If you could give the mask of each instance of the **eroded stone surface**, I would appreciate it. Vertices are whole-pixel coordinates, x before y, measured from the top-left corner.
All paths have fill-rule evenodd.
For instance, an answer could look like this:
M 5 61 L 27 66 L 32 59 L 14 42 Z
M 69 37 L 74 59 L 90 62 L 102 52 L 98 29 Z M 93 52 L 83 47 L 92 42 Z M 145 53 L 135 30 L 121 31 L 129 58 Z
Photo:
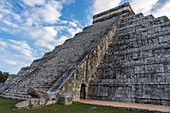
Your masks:
M 59 99 L 59 104 L 64 105 L 71 105 L 72 103 L 72 96 L 69 94 L 62 94 Z
M 170 47 L 169 43 L 170 39 L 170 22 L 168 18 L 164 16 L 163 17 L 155 18 L 152 15 L 144 16 L 141 14 L 137 14 L 127 17 L 123 18 L 119 28 L 118 28 L 116 37 L 115 37 L 113 42 L 109 46 L 108 53 L 105 54 L 102 64 L 98 67 L 97 76 L 96 80 L 91 81 L 88 92 L 88 98 L 93 99 L 113 101 L 121 102 L 142 103 L 149 104 L 166 105 L 170 105 L 170 83 L 169 79 L 170 75 L 169 71 L 168 71 L 170 63 L 169 57 L 170 53 Z
M 91 99 L 114 101 L 122 102 L 141 103 L 153 104 L 170 105 L 170 56 L 170 47 L 169 43 L 170 39 L 170 20 L 165 16 L 155 18 L 151 15 L 144 16 L 142 13 L 137 14 L 131 13 L 124 14 L 120 17 L 111 18 L 105 17 L 100 22 L 85 28 L 82 32 L 78 33 L 72 38 L 65 41 L 63 45 L 55 47 L 53 51 L 47 53 L 40 59 L 35 60 L 29 67 L 22 68 L 15 79 L 12 85 L 3 93 L 2 97 L 24 100 L 34 97 L 36 99 L 31 99 L 23 103 L 17 104 L 18 108 L 26 107 L 28 105 L 30 109 L 40 105 L 46 105 L 58 103 L 63 99 L 64 104 L 70 103 L 65 101 L 72 97 L 73 101 L 80 99 L 80 97 Z M 61 100 L 62 94 L 67 94 L 72 95 L 69 97 L 65 96 Z

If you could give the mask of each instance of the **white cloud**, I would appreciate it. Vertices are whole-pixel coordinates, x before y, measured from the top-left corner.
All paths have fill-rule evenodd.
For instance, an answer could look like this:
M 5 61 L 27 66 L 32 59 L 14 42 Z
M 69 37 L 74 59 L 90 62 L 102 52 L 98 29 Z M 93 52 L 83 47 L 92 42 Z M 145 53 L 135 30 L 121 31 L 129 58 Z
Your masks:
M 45 33 L 46 31 L 49 35 L 53 36 L 57 36 L 57 32 L 54 28 L 53 26 L 49 27 L 44 27 Z
M 73 22 L 69 22 L 70 25 L 76 28 L 77 26 L 77 24 Z
M 159 0 L 132 0 L 130 3 L 132 7 L 132 8 L 136 13 L 140 13 L 149 14 L 151 10 L 156 4 L 158 1 Z
M 80 31 L 80 28 L 78 28 L 77 23 L 73 22 L 69 22 L 65 20 L 61 20 L 59 19 L 61 15 L 61 11 L 63 7 L 63 4 L 67 4 L 68 5 L 75 2 L 75 0 L 63 0 L 59 1 L 51 0 L 47 1 L 43 0 L 22 0 L 25 5 L 22 5 L 23 9 L 24 7 L 25 9 L 21 11 L 20 15 L 14 13 L 14 11 L 9 8 L 1 8 L 3 9 L 3 13 L 6 15 L 10 14 L 11 16 L 11 18 L 13 18 L 19 22 L 19 23 L 12 22 L 10 18 L 4 19 L 0 22 L 2 22 L 7 25 L 8 25 L 7 29 L 4 27 L 2 27 L 2 30 L 8 32 L 8 28 L 11 32 L 10 33 L 14 35 L 17 34 L 21 35 L 22 37 L 26 37 L 34 41 L 35 42 L 31 42 L 39 49 L 45 49 L 50 50 L 54 48 L 56 44 L 54 42 L 58 41 L 57 42 L 59 45 L 63 37 L 59 38 L 59 37 L 63 35 L 58 36 L 58 32 L 59 30 L 61 34 L 65 28 L 66 32 L 69 32 L 72 36 L 76 33 Z M 16 45 L 11 45 L 15 50 L 19 50 L 18 46 Z M 52 25 L 54 24 L 60 24 L 58 28 Z M 64 26 L 62 25 L 61 27 L 61 24 L 65 24 Z M 30 8 L 26 6 L 28 6 L 32 7 Z M 50 24 L 50 27 L 47 26 Z M 44 25 L 46 26 L 48 27 L 44 27 Z M 65 39 L 65 38 L 63 39 L 64 41 Z M 22 1 L 20 4 L 21 5 Z M 36 6 L 39 5 L 38 7 Z
M 65 36 L 62 36 L 58 39 L 54 41 L 56 42 L 53 42 L 57 45 L 60 45 L 64 43 L 65 41 L 65 40 L 69 39 Z
M 0 14 L 0 19 L 4 17 L 2 16 L 4 15 Z
M 69 5 L 76 2 L 74 1 L 76 0 L 61 0 L 61 2 L 67 5 Z
M 25 30 L 29 36 L 30 37 L 36 42 L 33 44 L 41 50 L 50 50 L 54 49 L 55 46 L 58 45 L 62 44 L 66 39 L 69 39 L 65 36 L 58 37 L 60 36 L 58 36 L 58 32 L 62 32 L 62 30 L 63 30 L 69 34 L 70 34 L 72 38 L 75 34 L 76 33 L 80 32 L 82 30 L 78 27 L 76 28 L 74 27 L 78 25 L 76 23 L 73 28 L 73 24 L 71 27 L 63 26 L 58 26 L 42 27 L 33 27 L 35 28 L 30 27 L 29 29 L 25 29 Z M 74 22 L 70 22 L 68 23 L 74 24 Z
M 55 39 L 57 36 L 57 31 L 56 31 L 54 26 L 49 26 L 51 27 L 37 27 L 26 29 L 25 29 L 27 33 L 28 34 L 29 34 L 31 38 L 35 41 L 34 45 L 37 47 L 42 49 L 43 48 L 48 50 L 52 50 L 55 46 L 55 44 L 53 44 L 56 39 Z
M 2 27 L 0 27 L 0 30 L 1 30 L 5 32 L 9 32 L 10 31 L 6 28 Z M 0 32 L 1 32 L 2 31 L 0 31 Z
M 32 10 L 32 14 L 31 15 L 34 21 L 38 21 L 44 23 L 42 22 L 53 24 L 57 21 L 58 21 L 60 16 L 61 16 L 60 10 L 62 9 L 62 6 L 60 2 L 54 1 L 56 2 L 54 2 L 51 4 L 47 4 L 45 5 L 41 8 L 36 8 Z
M 7 50 L 2 47 L 0 47 L 0 51 L 4 51 Z
M 1 14 L 3 12 L 5 14 L 10 14 L 10 10 L 6 9 L 2 9 L 2 10 Z
M 170 18 L 170 1 L 167 1 L 165 4 L 164 3 L 160 9 L 156 9 L 156 10 L 152 12 L 154 16 L 158 17 L 161 16 L 165 15 Z
M 7 42 L 3 41 L 0 37 L 0 46 L 3 47 L 7 47 L 8 43 L 7 45 Z
M 115 7 L 119 5 L 121 1 L 122 0 L 94 0 L 94 3 L 92 7 L 92 13 L 95 14 L 102 12 Z
M 77 29 L 71 28 L 69 28 L 68 31 L 71 35 L 72 38 L 76 33 L 83 31 L 79 28 L 75 28 Z
M 27 57 L 29 58 L 27 59 L 30 59 L 31 62 L 34 58 L 35 59 L 32 54 L 34 54 L 32 52 L 33 50 L 27 43 L 26 41 L 21 41 L 11 40 L 10 38 L 9 42 L 11 43 L 10 46 L 11 48 L 19 52 Z
M 3 16 L 5 20 L 10 20 L 11 21 L 13 19 L 17 21 L 15 22 L 22 22 L 21 16 L 17 14 L 13 11 L 12 11 L 9 6 L 8 9 L 6 6 L 6 8 L 2 5 L 0 3 L 0 7 L 2 18 Z
M 61 23 L 59 24 L 67 24 L 69 22 L 64 20 L 59 22 Z
M 9 21 L 5 20 L 3 20 L 3 24 L 4 23 L 9 26 L 11 26 L 15 28 L 17 28 L 19 26 Z
M 16 65 L 17 63 L 13 61 L 5 59 L 4 60 L 3 62 L 9 65 Z
M 45 2 L 45 0 L 22 0 L 24 3 L 25 4 L 29 6 L 34 7 L 36 5 L 43 5 Z
M 23 24 L 26 26 L 32 26 L 34 20 L 33 19 L 28 17 L 26 20 L 27 21 Z

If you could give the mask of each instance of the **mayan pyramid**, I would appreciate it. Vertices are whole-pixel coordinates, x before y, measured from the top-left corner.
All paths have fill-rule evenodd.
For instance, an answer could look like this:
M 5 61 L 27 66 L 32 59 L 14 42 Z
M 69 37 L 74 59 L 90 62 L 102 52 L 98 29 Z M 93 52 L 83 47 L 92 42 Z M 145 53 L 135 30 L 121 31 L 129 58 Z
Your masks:
M 34 60 L 30 66 L 22 68 L 17 75 L 10 76 L 1 88 L 4 91 L 1 97 L 22 100 L 32 100 L 32 97 L 28 93 L 28 88 L 35 88 L 40 89 L 48 94 L 49 98 L 44 104 L 58 103 L 61 95 L 66 94 L 71 95 L 73 101 L 81 99 L 90 99 L 111 101 L 122 102 L 139 103 L 163 105 L 170 105 L 170 21 L 167 16 L 163 16 L 156 18 L 152 15 L 148 15 L 144 16 L 142 13 L 136 14 L 133 11 L 129 3 L 127 3 L 93 16 L 93 25 L 84 28 L 82 32 L 78 33 L 72 38 L 65 41 L 63 45 L 57 46 L 51 51 L 47 53 L 40 59 Z

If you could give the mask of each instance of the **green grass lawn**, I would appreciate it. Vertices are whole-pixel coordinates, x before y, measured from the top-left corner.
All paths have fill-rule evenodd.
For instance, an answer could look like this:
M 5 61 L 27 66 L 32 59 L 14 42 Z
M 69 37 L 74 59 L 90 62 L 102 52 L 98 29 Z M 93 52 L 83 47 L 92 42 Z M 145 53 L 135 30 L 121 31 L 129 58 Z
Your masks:
M 73 102 L 73 104 L 69 106 L 65 106 L 57 104 L 46 106 L 45 106 L 40 109 L 36 109 L 32 110 L 30 109 L 18 110 L 14 110 L 13 107 L 14 107 L 16 103 L 20 102 L 21 101 L 7 99 L 3 98 L 0 97 L 0 113 L 143 113 L 145 112 L 132 111 L 116 109 L 113 108 L 103 107 L 88 105 L 77 102 Z

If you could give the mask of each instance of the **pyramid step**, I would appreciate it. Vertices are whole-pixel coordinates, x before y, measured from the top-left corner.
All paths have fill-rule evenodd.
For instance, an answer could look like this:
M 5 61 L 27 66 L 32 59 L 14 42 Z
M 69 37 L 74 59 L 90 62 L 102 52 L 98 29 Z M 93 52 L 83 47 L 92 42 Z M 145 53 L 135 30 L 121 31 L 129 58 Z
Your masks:
M 123 22 L 123 20 L 120 24 L 120 27 L 125 27 L 125 26 L 134 24 L 140 22 L 149 21 L 149 19 L 154 19 L 153 15 L 146 15 L 148 16 L 144 16 L 137 18 L 135 18 L 129 21 Z
M 130 12 L 122 15 L 123 18 L 127 18 L 133 15 L 136 15 L 134 13 Z
M 146 46 L 148 47 L 144 46 L 143 46 L 139 48 L 133 48 L 125 50 L 120 51 L 116 51 L 112 53 L 115 55 L 122 55 L 135 53 L 141 51 L 146 51 L 153 50 L 164 49 L 168 48 L 166 49 L 170 48 L 170 45 L 167 43 L 162 43 L 156 46 L 154 45 Z
M 128 16 L 123 18 L 121 22 L 122 23 L 124 23 L 135 19 L 140 18 L 144 16 L 142 13 L 138 13 L 138 14 Z
M 30 71 L 30 66 L 26 66 L 28 67 L 22 67 L 20 71 L 19 71 L 17 76 L 19 77 L 24 75 L 28 72 Z
M 47 58 L 53 54 L 53 51 L 51 51 L 46 53 L 45 53 L 43 57 L 43 58 Z
M 162 49 L 164 48 L 156 48 L 154 52 L 154 50 L 152 51 L 153 50 L 145 51 L 139 51 L 127 54 L 129 53 L 126 53 L 126 56 L 128 57 L 124 57 L 124 54 L 116 54 L 118 55 L 106 54 L 109 56 L 107 56 L 108 58 L 102 62 L 108 63 L 109 61 L 109 63 L 112 62 L 116 65 L 118 66 L 123 65 L 130 65 L 128 64 L 135 65 L 140 65 L 141 63 L 146 64 L 153 63 L 151 64 L 156 63 L 163 63 L 168 62 L 166 63 L 170 62 L 169 55 L 170 52 L 170 48 L 166 49 L 168 48 Z M 157 51 L 161 51 L 161 52 L 166 54 L 162 56 L 161 56 L 157 54 Z M 164 53 L 166 52 L 164 51 L 169 51 L 169 52 Z M 147 60 L 144 60 L 145 59 Z M 113 69 L 113 66 L 112 67 Z
M 146 36 L 160 32 L 161 29 L 161 32 L 166 31 L 168 32 L 168 30 L 170 26 L 170 22 L 166 22 L 161 24 L 150 26 L 152 27 L 142 28 L 136 29 L 136 31 L 123 32 L 118 34 L 117 37 L 122 37 L 126 36 L 128 38 L 129 35 L 135 33 L 133 34 L 141 35 L 139 34 L 143 35 L 147 35 Z
M 29 90 L 25 89 L 9 89 L 6 91 L 18 92 L 27 92 Z
M 108 51 L 111 52 L 125 51 L 129 49 L 134 49 L 140 47 L 144 47 L 145 45 L 145 47 L 153 45 L 159 45 L 164 43 L 165 44 L 169 42 L 170 40 L 170 31 L 168 35 L 168 32 L 167 35 L 161 36 L 161 35 L 158 37 L 154 37 L 150 39 L 145 37 L 141 37 L 144 39 L 132 41 L 128 43 L 119 44 L 119 45 L 114 43 L 110 44 L 110 47 Z
M 37 87 L 46 91 L 51 88 L 52 84 L 51 86 L 43 86 Z
M 108 65 L 104 63 L 105 64 L 101 65 L 97 68 L 98 70 L 101 69 L 111 69 L 111 65 Z
M 137 22 L 132 22 L 128 25 L 124 27 L 119 28 L 117 31 L 120 33 L 126 32 L 137 31 L 141 29 L 148 28 L 149 26 L 158 25 L 162 24 L 166 22 L 169 22 L 166 17 L 154 18 L 150 15 L 146 17 L 146 18 L 138 20 Z M 161 30 L 160 28 L 159 30 Z
M 132 20 L 125 23 L 121 23 L 119 29 L 118 27 L 119 30 L 124 29 L 131 27 L 134 27 L 138 25 L 143 25 L 143 23 L 147 23 L 152 21 L 156 18 L 153 17 L 153 15 L 149 15 L 147 16 L 146 16 Z M 149 25 L 147 24 L 143 27 L 147 27 Z
M 0 95 L 0 97 L 3 97 L 8 99 L 19 100 L 24 101 L 25 100 L 29 100 L 31 98 L 26 98 L 13 96 L 4 95 Z
M 41 85 L 43 86 L 39 86 L 39 88 L 43 88 L 50 87 L 53 85 Z
M 162 36 L 162 37 L 149 40 L 139 40 L 135 42 L 130 42 L 129 44 L 125 44 L 121 46 L 122 45 L 117 46 L 119 45 L 114 45 L 113 43 L 112 48 L 109 49 L 109 52 L 112 52 L 125 51 L 129 49 L 133 49 L 141 47 L 155 45 L 159 45 L 163 43 L 165 43 L 165 44 L 169 42 L 170 40 L 169 38 L 168 40 L 169 35 L 164 35 L 166 36 Z
M 103 79 L 116 79 L 116 76 L 112 74 L 100 74 L 102 75 L 97 78 L 102 80 Z
M 142 40 L 148 40 L 152 39 L 159 38 L 159 42 L 162 43 L 160 42 L 165 42 L 169 41 L 170 38 L 166 37 L 169 36 L 170 32 L 170 31 L 163 31 L 160 33 L 158 32 L 154 34 L 145 36 L 141 35 L 138 35 L 138 38 L 133 38 L 136 36 L 131 35 L 128 37 L 123 36 L 125 37 L 116 37 L 120 39 L 118 40 L 113 42 L 108 46 L 111 47 L 120 46 L 130 44 L 130 43 Z M 130 39 L 127 39 L 128 38 Z
M 35 59 L 30 66 L 31 67 L 35 67 L 41 63 L 42 62 L 46 60 L 47 58 L 48 57 L 43 57 L 39 59 Z
M 32 96 L 28 95 L 23 94 L 25 95 L 21 94 L 11 93 L 7 93 L 3 95 L 6 96 L 11 96 L 15 97 L 28 98 L 32 98 L 30 97 Z
M 6 93 L 5 94 L 9 93 L 7 94 L 17 94 L 28 95 L 28 92 L 12 92 L 10 91 Z
M 7 91 L 3 94 L 10 93 L 23 94 L 27 94 L 28 92 L 29 91 L 25 91 L 15 90 L 9 90 Z

